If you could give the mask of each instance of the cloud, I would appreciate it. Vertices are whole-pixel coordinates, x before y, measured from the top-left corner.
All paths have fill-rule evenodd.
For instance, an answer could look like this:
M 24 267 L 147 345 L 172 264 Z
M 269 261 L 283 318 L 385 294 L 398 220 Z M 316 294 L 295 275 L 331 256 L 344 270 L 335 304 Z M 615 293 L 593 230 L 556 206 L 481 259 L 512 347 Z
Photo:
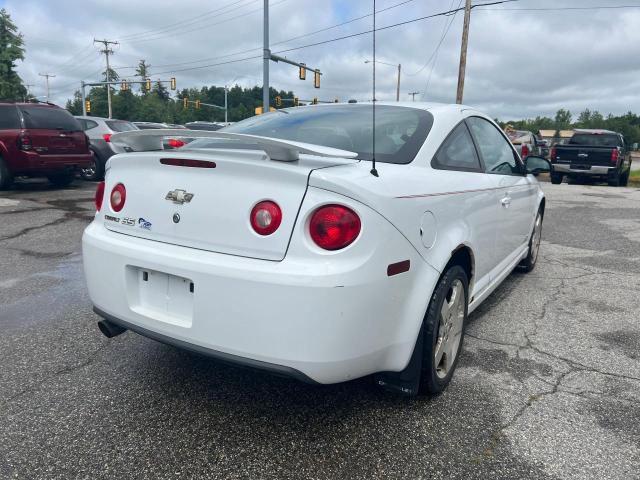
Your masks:
M 120 40 L 112 60 L 122 77 L 131 76 L 138 61 L 144 57 L 163 78 L 176 75 L 179 88 L 229 84 L 232 80 L 244 86 L 262 85 L 262 58 L 192 70 L 183 69 L 262 55 L 262 0 L 187 0 L 175 1 L 141 0 L 129 2 L 20 0 L 5 0 L 6 7 L 25 36 L 27 51 L 19 72 L 26 83 L 34 84 L 33 94 L 44 95 L 44 80 L 37 74 L 46 71 L 58 75 L 51 81 L 52 99 L 61 104 L 78 88 L 80 80 L 97 80 L 104 69 L 104 57 L 93 43 L 94 37 Z M 537 11 L 516 9 L 574 7 L 578 4 L 567 0 L 522 0 L 508 4 L 475 9 L 472 13 L 465 95 L 465 101 L 496 117 L 508 119 L 554 114 L 561 107 L 577 112 L 588 107 L 606 114 L 640 110 L 640 82 L 635 61 L 640 55 L 640 9 L 574 10 Z M 447 31 L 451 17 L 440 17 L 380 31 L 377 36 L 377 59 L 393 64 L 402 63 L 401 99 L 409 100 L 408 92 L 419 90 L 427 101 L 453 102 L 455 98 L 463 14 L 457 14 Z M 295 67 L 271 63 L 271 85 L 279 89 L 293 90 L 302 98 L 372 99 L 371 65 L 363 62 L 372 57 L 371 34 L 285 53 L 290 58 L 323 70 L 321 90 L 313 89 L 311 75 L 305 83 L 298 80 Z M 281 44 L 276 43 L 371 13 L 371 0 L 272 0 L 270 34 L 273 52 L 370 30 L 371 16 L 342 26 Z M 378 28 L 449 9 L 463 3 L 459 0 L 415 0 L 377 15 Z M 377 66 L 377 99 L 395 99 L 396 68 L 382 64 Z M 617 0 L 584 0 L 579 6 L 618 5 Z M 402 1 L 398 0 L 377 0 L 379 11 Z M 447 34 L 435 56 L 436 48 L 446 30 Z

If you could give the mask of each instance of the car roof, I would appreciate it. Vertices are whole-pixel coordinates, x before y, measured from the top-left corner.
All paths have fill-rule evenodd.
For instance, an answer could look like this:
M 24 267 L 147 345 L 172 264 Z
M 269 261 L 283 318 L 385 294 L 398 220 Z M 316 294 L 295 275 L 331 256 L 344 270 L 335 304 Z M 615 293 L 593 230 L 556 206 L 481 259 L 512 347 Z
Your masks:
M 589 134 L 599 135 L 606 134 L 610 134 L 617 135 L 618 133 L 613 131 L 602 129 L 574 129 L 574 133 Z

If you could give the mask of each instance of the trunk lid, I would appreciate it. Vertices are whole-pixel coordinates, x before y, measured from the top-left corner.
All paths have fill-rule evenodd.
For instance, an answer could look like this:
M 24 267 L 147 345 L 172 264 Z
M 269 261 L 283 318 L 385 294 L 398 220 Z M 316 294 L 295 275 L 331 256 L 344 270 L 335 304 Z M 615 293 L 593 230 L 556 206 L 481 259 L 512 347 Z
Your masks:
M 612 166 L 611 159 L 613 147 L 604 147 L 586 146 L 556 145 L 556 157 L 554 160 L 560 163 L 565 163 L 577 166 Z
M 29 136 L 34 150 L 43 155 L 83 154 L 88 152 L 88 141 L 78 121 L 67 111 L 57 107 L 48 105 L 32 104 L 34 105 L 21 105 L 19 108 L 24 119 L 25 135 Z
M 271 160 L 262 150 L 230 150 L 152 152 L 117 155 L 110 160 L 106 180 L 105 199 L 101 213 L 105 227 L 110 230 L 146 239 L 220 253 L 277 261 L 284 259 L 300 206 L 307 188 L 309 173 L 315 169 L 357 162 L 353 160 L 337 158 L 323 158 L 304 155 L 297 162 L 280 162 Z M 257 203 L 264 200 L 273 200 L 282 209 L 282 224 L 272 235 L 259 236 L 250 226 L 250 212 Z M 126 186 L 126 199 L 124 207 L 119 213 L 112 210 L 109 199 L 112 190 L 118 182 Z M 179 166 L 166 164 L 187 159 L 200 161 L 202 167 Z

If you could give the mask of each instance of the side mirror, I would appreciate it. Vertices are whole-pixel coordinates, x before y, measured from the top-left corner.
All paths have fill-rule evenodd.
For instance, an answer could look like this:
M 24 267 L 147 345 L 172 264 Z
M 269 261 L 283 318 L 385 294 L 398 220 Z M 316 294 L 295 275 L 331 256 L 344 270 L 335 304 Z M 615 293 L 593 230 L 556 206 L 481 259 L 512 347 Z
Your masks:
M 528 156 L 524 161 L 526 169 L 527 174 L 537 175 L 541 173 L 550 173 L 552 168 L 550 162 L 546 159 L 542 157 L 538 156 Z

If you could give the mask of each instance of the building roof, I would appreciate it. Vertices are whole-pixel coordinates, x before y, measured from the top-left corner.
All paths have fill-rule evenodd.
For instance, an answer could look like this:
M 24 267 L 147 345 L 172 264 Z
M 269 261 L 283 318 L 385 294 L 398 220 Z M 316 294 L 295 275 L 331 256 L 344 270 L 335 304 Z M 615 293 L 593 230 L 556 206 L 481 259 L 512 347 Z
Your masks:
M 539 133 L 541 137 L 551 137 L 551 138 L 556 136 L 556 130 L 540 130 Z M 559 138 L 570 138 L 574 135 L 575 131 L 573 130 L 562 130 L 560 131 L 559 132 Z

